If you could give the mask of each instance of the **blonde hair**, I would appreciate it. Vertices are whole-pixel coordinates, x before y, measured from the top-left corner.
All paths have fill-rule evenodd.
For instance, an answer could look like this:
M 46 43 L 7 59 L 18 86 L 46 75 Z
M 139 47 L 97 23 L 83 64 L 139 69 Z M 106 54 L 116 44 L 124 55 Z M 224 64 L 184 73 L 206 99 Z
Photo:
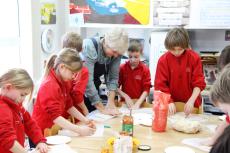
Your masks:
M 82 47 L 83 41 L 81 37 L 78 33 L 74 32 L 68 32 L 64 34 L 62 38 L 62 48 L 70 48 L 75 49 L 79 52 L 83 51 L 82 50 Z
M 47 76 L 52 68 L 54 68 L 56 70 L 59 64 L 63 63 L 69 69 L 73 72 L 75 72 L 79 71 L 82 67 L 82 62 L 80 57 L 78 53 L 73 49 L 69 48 L 65 48 L 61 50 L 58 55 L 52 55 L 46 63 L 45 70 L 45 75 L 43 76 Z
M 19 68 L 14 68 L 16 69 L 11 69 L 9 70 L 4 74 L 0 77 L 0 88 L 5 84 L 11 83 L 9 84 L 11 84 L 17 89 L 30 89 L 31 93 L 30 94 L 31 97 L 34 88 L 34 84 L 33 81 L 27 71 L 23 69 Z
M 230 64 L 229 64 L 225 66 L 220 75 L 214 83 L 211 89 L 210 94 L 211 101 L 215 104 L 219 102 L 220 103 L 226 103 L 230 104 Z
M 165 48 L 169 50 L 173 50 L 175 46 L 176 47 L 180 47 L 184 49 L 190 48 L 190 41 L 187 31 L 183 28 L 174 28 L 168 32 L 166 36 L 165 43 L 164 41 Z
M 128 35 L 123 29 L 119 28 L 115 28 L 105 34 L 104 41 L 105 41 L 105 45 L 107 45 L 107 46 L 115 51 L 117 51 L 121 56 L 126 50 L 127 52 L 128 46 Z

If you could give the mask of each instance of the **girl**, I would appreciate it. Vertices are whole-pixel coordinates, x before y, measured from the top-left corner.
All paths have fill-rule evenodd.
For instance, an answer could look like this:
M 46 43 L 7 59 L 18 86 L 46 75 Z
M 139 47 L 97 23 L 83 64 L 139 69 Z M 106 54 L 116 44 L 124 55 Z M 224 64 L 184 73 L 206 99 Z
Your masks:
M 184 111 L 187 116 L 192 112 L 194 107 L 198 108 L 201 104 L 201 100 L 200 93 L 206 86 L 203 73 L 201 60 L 198 54 L 189 47 L 190 43 L 189 37 L 187 32 L 182 28 L 175 28 L 170 30 L 167 35 L 165 41 L 165 48 L 168 49 L 168 52 L 161 56 L 158 62 L 156 73 L 155 81 L 154 86 L 155 84 L 155 90 L 159 90 L 171 94 L 172 101 L 169 105 L 169 114 L 173 114 L 177 111 L 174 102 L 183 102 L 185 103 L 184 107 Z
M 9 152 L 17 153 L 26 153 L 26 150 L 24 149 L 25 133 L 31 139 L 32 139 L 35 144 L 37 144 L 37 149 L 42 153 L 48 152 L 48 148 L 45 143 L 46 141 L 43 136 L 40 129 L 35 122 L 30 116 L 28 112 L 23 108 L 22 103 L 27 95 L 31 95 L 34 87 L 33 82 L 29 75 L 25 70 L 21 69 L 11 69 L 0 77 L 0 110 L 1 114 L 0 119 L 0 153 L 11 153 Z
M 52 55 L 47 64 L 44 78 L 40 86 L 35 104 L 33 113 L 33 117 L 41 128 L 43 132 L 47 135 L 46 131 L 53 128 L 54 124 L 62 128 L 70 130 L 74 132 L 78 133 L 83 136 L 88 135 L 92 135 L 95 130 L 93 125 L 90 126 L 91 122 L 78 111 L 73 105 L 68 91 L 66 88 L 65 82 L 73 79 L 74 74 L 80 70 L 82 66 L 81 60 L 78 54 L 75 50 L 67 48 L 63 48 L 58 55 Z M 69 114 L 88 125 L 86 126 L 78 126 L 72 123 L 65 119 L 67 116 L 66 112 Z M 55 132 L 50 134 L 52 135 L 57 134 L 58 130 Z
M 81 111 L 85 116 L 89 113 L 84 101 L 84 95 L 88 81 L 89 73 L 88 74 L 88 69 L 84 66 L 83 66 L 80 72 L 75 75 L 73 80 L 69 81 L 67 85 L 69 86 L 71 94 L 71 96 L 73 100 L 73 105 Z M 82 50 L 82 45 L 83 41 L 80 35 L 75 32 L 69 32 L 65 33 L 62 39 L 62 47 L 65 48 L 70 48 L 74 49 L 78 52 L 80 53 Z

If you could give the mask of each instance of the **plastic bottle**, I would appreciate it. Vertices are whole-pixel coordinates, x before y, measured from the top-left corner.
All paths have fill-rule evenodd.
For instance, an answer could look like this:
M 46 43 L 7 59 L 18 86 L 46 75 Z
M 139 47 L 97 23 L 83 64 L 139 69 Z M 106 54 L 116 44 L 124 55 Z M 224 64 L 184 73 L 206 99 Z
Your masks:
M 133 128 L 134 130 L 133 126 L 134 128 L 133 123 L 133 118 L 131 114 L 131 109 L 130 111 L 130 115 L 128 116 L 129 115 L 124 115 L 122 121 L 122 131 L 128 133 L 128 135 L 133 136 L 133 130 L 134 132 Z
M 160 91 L 154 91 L 154 97 L 153 112 L 154 110 L 153 115 L 152 130 L 156 132 L 164 132 L 166 129 L 167 124 L 168 108 L 168 103 L 170 99 L 170 95 L 162 92 Z

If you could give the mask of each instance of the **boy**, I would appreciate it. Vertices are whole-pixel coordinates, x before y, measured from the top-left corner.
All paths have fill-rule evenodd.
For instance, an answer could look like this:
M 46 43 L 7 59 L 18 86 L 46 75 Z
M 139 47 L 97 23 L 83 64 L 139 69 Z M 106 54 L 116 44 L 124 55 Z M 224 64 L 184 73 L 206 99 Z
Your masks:
M 201 60 L 198 54 L 190 48 L 190 42 L 188 34 L 183 28 L 175 28 L 170 30 L 167 35 L 165 41 L 165 48 L 169 51 L 161 56 L 158 61 L 156 73 L 154 87 L 155 85 L 155 90 L 159 90 L 163 92 L 171 94 L 171 101 L 169 105 L 169 115 L 176 113 L 176 106 L 174 102 L 181 102 L 185 103 L 184 107 L 184 111 L 187 116 L 194 111 L 194 107 L 199 108 L 201 104 L 201 98 L 200 93 L 206 86 L 203 73 Z
M 138 109 L 145 100 L 149 93 L 151 84 L 150 73 L 149 69 L 145 64 L 140 61 L 142 46 L 140 42 L 136 40 L 132 40 L 130 43 L 128 50 L 129 61 L 124 64 L 123 63 L 120 67 L 119 80 L 119 85 L 122 89 L 118 88 L 118 93 L 126 103 L 129 108 Z M 136 102 L 134 102 L 134 99 L 136 99 Z

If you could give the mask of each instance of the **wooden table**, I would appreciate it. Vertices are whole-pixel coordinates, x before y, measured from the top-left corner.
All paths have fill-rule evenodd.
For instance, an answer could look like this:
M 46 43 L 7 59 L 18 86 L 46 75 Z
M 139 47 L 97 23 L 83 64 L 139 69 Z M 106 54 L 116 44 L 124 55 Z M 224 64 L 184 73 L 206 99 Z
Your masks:
M 206 130 L 202 130 L 200 133 L 196 134 L 186 134 L 178 132 L 172 129 L 170 124 L 169 123 L 166 132 L 160 133 L 153 132 L 150 127 L 146 127 L 139 125 L 135 125 L 134 128 L 134 137 L 138 138 L 140 140 L 141 144 L 150 145 L 152 149 L 148 152 L 159 153 L 164 153 L 164 150 L 166 147 L 178 145 L 182 146 L 186 146 L 181 143 L 182 139 L 189 138 L 202 137 L 206 137 L 210 136 L 210 133 Z M 117 131 L 121 131 L 121 117 L 120 117 L 109 120 L 104 124 L 107 125 L 111 126 L 111 128 L 105 128 L 104 135 L 104 137 L 98 138 L 77 137 L 73 138 L 70 144 L 69 144 L 71 148 L 75 150 L 79 153 L 100 153 L 101 148 L 106 145 L 106 141 L 109 137 L 113 136 L 112 132 L 113 130 Z M 220 122 L 217 117 L 213 116 L 208 116 L 208 123 L 213 124 L 217 124 Z M 204 153 L 204 152 L 195 148 L 193 148 L 196 153 Z M 147 151 L 138 151 L 138 153 L 145 152 Z

